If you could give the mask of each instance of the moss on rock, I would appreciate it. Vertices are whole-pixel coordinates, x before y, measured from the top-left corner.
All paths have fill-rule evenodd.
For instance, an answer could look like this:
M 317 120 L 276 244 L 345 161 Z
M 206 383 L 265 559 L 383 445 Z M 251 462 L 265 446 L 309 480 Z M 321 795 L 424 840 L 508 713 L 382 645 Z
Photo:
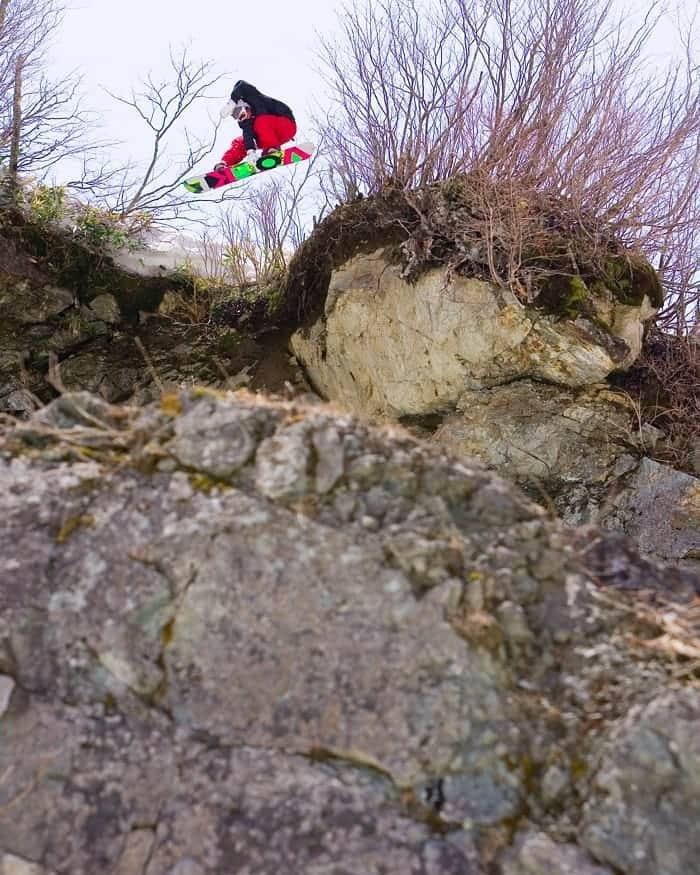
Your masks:
M 614 294 L 614 298 L 624 304 L 635 306 L 641 305 L 646 296 L 654 307 L 658 308 L 662 305 L 664 296 L 662 284 L 656 271 L 642 254 L 631 252 L 624 253 L 610 257 L 605 261 L 604 274 L 600 279 L 593 282 L 591 286 L 592 291 L 596 291 L 596 287 L 599 282 Z

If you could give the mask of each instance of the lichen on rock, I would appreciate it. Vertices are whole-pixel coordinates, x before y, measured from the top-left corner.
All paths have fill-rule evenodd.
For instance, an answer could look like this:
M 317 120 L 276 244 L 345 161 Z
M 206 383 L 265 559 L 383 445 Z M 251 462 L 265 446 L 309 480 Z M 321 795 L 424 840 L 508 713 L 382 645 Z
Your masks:
M 246 871 L 325 872 L 331 866 L 394 873 L 527 873 L 554 841 L 560 872 L 567 861 L 587 875 L 607 875 L 607 860 L 626 875 L 648 875 L 623 853 L 618 855 L 595 814 L 606 806 L 606 780 L 645 756 L 634 730 L 664 710 L 671 666 L 659 652 L 632 643 L 657 632 L 653 619 L 638 620 L 633 593 L 601 588 L 606 573 L 559 523 L 485 468 L 419 442 L 400 429 L 378 429 L 324 406 L 267 400 L 250 394 L 191 390 L 142 409 L 108 405 L 88 396 L 65 396 L 28 422 L 8 429 L 0 445 L 0 551 L 10 560 L 0 581 L 0 671 L 14 685 L 0 721 L 0 851 L 57 875 L 82 875 L 107 868 L 130 875 L 149 859 L 148 873 Z M 648 809 L 646 796 L 629 795 L 614 811 L 618 835 L 632 835 L 641 816 L 662 844 L 669 820 Z M 681 824 L 665 875 L 686 875 L 696 832 L 688 817 Z M 695 756 L 691 733 L 670 728 L 679 761 Z M 674 787 L 673 808 L 692 810 L 692 780 Z M 697 707 L 698 691 L 690 684 L 679 692 L 688 715 Z M 629 580 L 637 570 L 638 557 L 624 555 Z

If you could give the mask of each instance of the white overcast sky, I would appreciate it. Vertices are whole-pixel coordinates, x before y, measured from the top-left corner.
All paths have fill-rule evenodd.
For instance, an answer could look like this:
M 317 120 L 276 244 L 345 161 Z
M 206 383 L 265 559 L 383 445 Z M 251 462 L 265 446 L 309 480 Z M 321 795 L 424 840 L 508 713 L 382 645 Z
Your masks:
M 148 133 L 132 111 L 119 105 L 103 92 L 103 88 L 126 96 L 144 75 L 152 71 L 157 79 L 167 74 L 169 49 L 189 45 L 192 58 L 211 60 L 218 71 L 228 74 L 209 96 L 208 109 L 215 116 L 237 78 L 248 79 L 263 91 L 289 103 L 297 114 L 300 139 L 312 139 L 311 111 L 322 98 L 322 90 L 313 66 L 317 62 L 318 32 L 328 36 L 336 29 L 341 0 L 208 0 L 199 4 L 174 0 L 70 0 L 63 27 L 55 37 L 51 60 L 57 73 L 77 69 L 82 73 L 86 106 L 98 111 L 104 124 L 104 137 L 125 142 L 115 157 L 143 159 L 149 151 Z M 231 119 L 223 124 L 211 159 L 217 160 L 239 128 Z M 655 47 L 661 55 L 676 43 L 671 19 L 658 35 Z M 204 136 L 212 130 L 204 109 L 191 115 L 189 125 Z M 689 20 L 698 7 L 698 0 L 668 0 L 673 5 L 680 4 L 681 16 Z M 619 0 L 638 17 L 649 7 L 645 0 Z

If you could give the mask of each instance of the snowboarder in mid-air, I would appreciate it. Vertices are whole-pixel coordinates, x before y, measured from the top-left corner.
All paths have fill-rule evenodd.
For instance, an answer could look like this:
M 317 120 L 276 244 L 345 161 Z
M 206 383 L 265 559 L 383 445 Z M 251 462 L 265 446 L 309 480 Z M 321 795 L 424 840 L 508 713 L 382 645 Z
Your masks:
M 309 159 L 315 150 L 314 144 L 308 143 L 285 145 L 296 136 L 297 128 L 292 110 L 283 102 L 263 94 L 250 84 L 240 79 L 235 85 L 230 99 L 221 110 L 221 118 L 231 116 L 238 121 L 243 135 L 236 138 L 212 171 L 182 180 L 182 184 L 190 193 L 199 195 L 248 178 L 259 173 L 279 167 L 292 166 Z
M 221 110 L 221 118 L 231 116 L 237 120 L 243 134 L 234 140 L 215 169 L 219 171 L 245 160 L 254 165 L 260 158 L 271 154 L 282 156 L 281 146 L 295 137 L 297 128 L 292 110 L 284 103 L 261 93 L 257 88 L 243 80 L 239 80 L 232 90 L 230 99 Z

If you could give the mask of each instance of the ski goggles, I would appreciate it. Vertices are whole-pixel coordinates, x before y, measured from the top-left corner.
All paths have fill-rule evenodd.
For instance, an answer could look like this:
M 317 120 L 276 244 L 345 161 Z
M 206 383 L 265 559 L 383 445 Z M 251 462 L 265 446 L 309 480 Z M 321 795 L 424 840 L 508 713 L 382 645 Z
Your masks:
M 220 117 L 225 118 L 231 116 L 238 121 L 244 120 L 251 117 L 252 113 L 250 106 L 246 103 L 242 101 L 236 101 L 229 99 L 220 111 Z

